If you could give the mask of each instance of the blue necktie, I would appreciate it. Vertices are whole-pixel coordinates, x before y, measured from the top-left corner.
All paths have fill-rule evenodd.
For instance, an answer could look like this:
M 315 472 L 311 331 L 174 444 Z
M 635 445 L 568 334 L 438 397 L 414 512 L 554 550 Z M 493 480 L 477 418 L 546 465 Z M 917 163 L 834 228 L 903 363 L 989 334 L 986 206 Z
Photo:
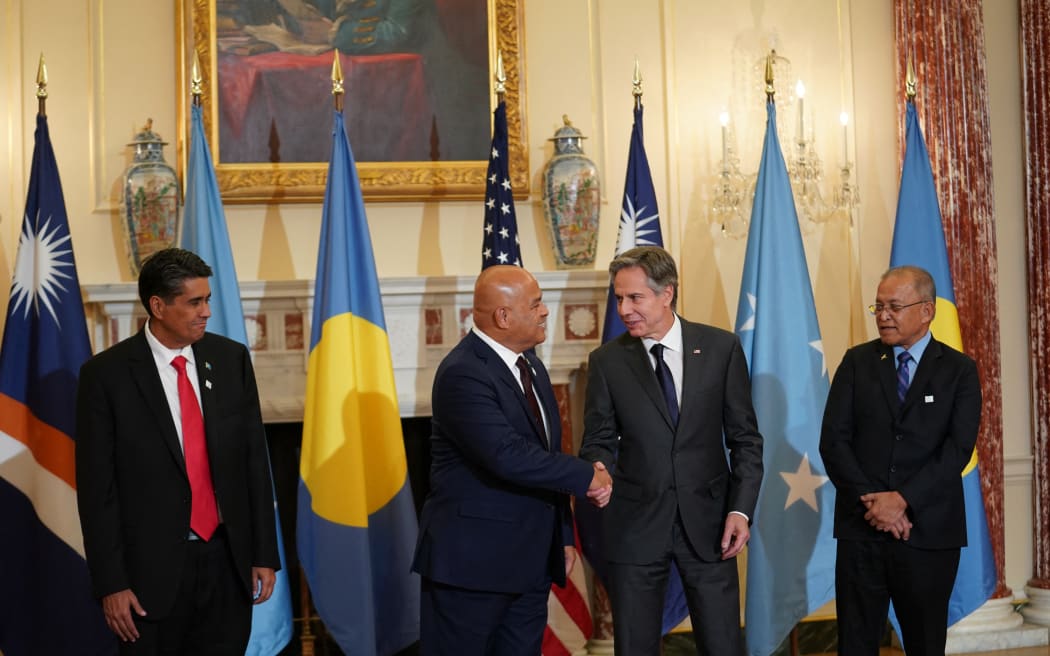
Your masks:
M 655 343 L 650 350 L 656 360 L 655 369 L 655 373 L 663 394 L 673 424 L 676 428 L 679 418 L 679 409 L 674 382 L 670 369 L 663 357 L 665 346 L 659 343 Z
M 899 365 L 897 369 L 897 392 L 899 401 L 903 403 L 905 397 L 909 387 L 910 382 L 909 369 L 909 362 L 914 360 L 908 351 L 904 351 L 898 355 Z

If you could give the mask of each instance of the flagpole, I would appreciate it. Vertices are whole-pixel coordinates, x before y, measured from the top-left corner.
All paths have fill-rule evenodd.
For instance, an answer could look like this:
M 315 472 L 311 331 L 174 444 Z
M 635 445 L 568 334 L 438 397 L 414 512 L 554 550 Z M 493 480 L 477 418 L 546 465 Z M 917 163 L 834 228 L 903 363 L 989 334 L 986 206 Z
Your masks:
M 913 102 L 917 94 L 917 78 L 913 66 L 911 57 L 909 55 L 906 66 L 906 97 L 909 102 Z
M 48 96 L 47 88 L 47 73 L 46 66 L 43 54 L 41 53 L 39 60 L 37 78 L 37 88 L 36 95 L 38 99 L 38 115 L 46 118 L 46 100 Z
M 344 79 L 339 56 L 339 50 L 335 48 L 331 75 L 332 83 L 332 92 L 335 111 L 340 113 L 343 111 Z
M 636 56 L 634 64 L 633 85 L 632 93 L 634 97 L 636 110 L 641 109 L 643 92 L 641 84 L 642 82 L 642 78 L 640 72 L 640 66 L 638 58 Z
M 503 102 L 506 89 L 505 84 L 507 78 L 505 73 L 502 55 L 502 50 L 498 50 L 497 55 L 496 70 L 494 78 L 494 91 L 497 96 L 497 104 Z
M 191 93 L 193 106 L 197 107 L 201 107 L 202 83 L 202 79 L 200 62 L 198 53 L 194 49 L 194 55 L 191 70 Z
M 775 51 L 771 51 L 766 60 L 765 75 L 767 101 L 775 103 L 774 97 L 775 93 L 773 69 L 773 58 L 775 54 Z

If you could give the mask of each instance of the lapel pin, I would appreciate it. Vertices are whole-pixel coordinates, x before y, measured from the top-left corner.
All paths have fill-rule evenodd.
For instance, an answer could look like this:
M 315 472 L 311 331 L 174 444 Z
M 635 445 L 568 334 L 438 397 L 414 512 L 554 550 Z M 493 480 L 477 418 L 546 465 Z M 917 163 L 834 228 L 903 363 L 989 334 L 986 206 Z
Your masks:
M 206 380 L 205 382 L 205 386 L 210 390 L 212 388 L 212 384 L 210 380 Z
M 695 349 L 691 352 L 695 355 L 697 355 L 701 354 L 701 349 L 697 348 L 698 349 Z
M 880 358 L 880 360 L 885 360 L 887 359 L 887 355 L 884 353 L 883 353 Z
M 934 396 L 932 395 L 925 395 L 924 398 L 924 402 L 928 404 L 934 402 Z
M 205 368 L 210 371 L 212 368 L 210 362 L 206 361 L 205 364 Z

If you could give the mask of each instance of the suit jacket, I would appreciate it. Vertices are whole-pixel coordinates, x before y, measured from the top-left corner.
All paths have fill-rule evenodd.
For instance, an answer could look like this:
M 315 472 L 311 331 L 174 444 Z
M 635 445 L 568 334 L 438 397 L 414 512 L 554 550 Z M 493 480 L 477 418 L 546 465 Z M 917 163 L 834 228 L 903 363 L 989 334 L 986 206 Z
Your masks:
M 966 543 L 965 513 L 961 473 L 973 454 L 980 422 L 981 394 L 977 367 L 971 358 L 932 338 L 918 364 L 903 404 L 897 399 L 896 362 L 892 347 L 875 340 L 848 350 L 835 374 L 824 413 L 820 449 L 827 472 L 836 487 L 835 538 L 857 540 L 889 540 L 893 535 L 875 530 L 863 517 L 866 511 L 858 497 L 869 492 L 896 490 L 906 499 L 912 527 L 908 544 L 917 548 L 936 549 L 963 547 Z
M 532 591 L 550 581 L 565 585 L 564 546 L 574 544 L 568 495 L 584 496 L 594 473 L 591 465 L 561 452 L 561 421 L 547 371 L 532 351 L 525 354 L 535 373 L 535 388 L 550 426 L 550 448 L 545 444 L 517 380 L 492 348 L 471 331 L 446 357 L 436 372 L 433 388 L 430 489 L 422 510 L 413 570 L 437 582 L 474 590 L 514 593 Z
M 81 369 L 77 396 L 75 452 L 78 502 L 87 560 L 95 594 L 101 597 L 130 587 L 150 617 L 162 618 L 172 609 L 188 546 L 191 494 L 182 450 L 154 359 L 143 331 L 88 360 Z M 242 344 L 208 333 L 192 347 L 197 367 L 208 454 L 217 503 L 237 570 L 250 600 L 252 566 L 279 568 L 270 473 L 256 384 L 248 351 Z
M 642 340 L 625 334 L 593 351 L 589 359 L 584 438 L 579 456 L 587 461 L 601 460 L 610 470 L 615 462 L 613 493 L 604 517 L 606 555 L 610 561 L 639 564 L 652 563 L 664 555 L 670 539 L 676 509 L 680 511 L 687 538 L 702 559 L 712 561 L 721 560 L 721 539 L 727 513 L 734 510 L 753 517 L 763 472 L 762 443 L 752 405 L 749 376 L 743 351 L 735 334 L 709 326 L 680 320 L 683 340 L 683 372 L 681 408 L 678 427 L 673 426 L 652 365 Z

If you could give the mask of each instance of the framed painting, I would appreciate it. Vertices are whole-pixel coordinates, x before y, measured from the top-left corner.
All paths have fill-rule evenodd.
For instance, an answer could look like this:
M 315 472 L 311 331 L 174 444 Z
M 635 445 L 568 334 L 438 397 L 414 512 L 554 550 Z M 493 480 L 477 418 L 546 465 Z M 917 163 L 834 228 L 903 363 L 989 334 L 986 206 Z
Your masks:
M 522 46 L 522 0 L 177 0 L 179 42 L 177 159 L 184 172 L 188 146 L 191 72 L 194 52 L 201 62 L 203 118 L 221 194 L 226 202 L 318 202 L 323 196 L 332 136 L 333 101 L 331 75 L 333 59 L 338 52 L 344 74 L 344 118 L 366 200 L 466 199 L 483 197 L 494 106 L 493 79 L 497 52 L 502 52 L 505 74 L 510 169 L 515 196 L 527 196 L 529 185 Z

